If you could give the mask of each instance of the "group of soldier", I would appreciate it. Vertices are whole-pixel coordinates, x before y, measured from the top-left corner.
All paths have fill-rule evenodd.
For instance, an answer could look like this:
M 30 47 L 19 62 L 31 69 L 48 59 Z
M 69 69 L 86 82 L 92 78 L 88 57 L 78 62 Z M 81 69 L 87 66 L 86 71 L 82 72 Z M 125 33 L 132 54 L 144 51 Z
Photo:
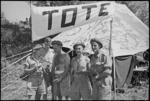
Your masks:
M 112 79 L 111 75 L 112 69 L 112 62 L 111 57 L 108 56 L 104 54 L 101 50 L 103 46 L 99 39 L 95 38 L 91 39 L 90 42 L 93 53 L 88 56 L 83 55 L 85 46 L 83 42 L 78 42 L 74 44 L 73 48 L 77 56 L 71 57 L 67 53 L 62 51 L 63 44 L 61 41 L 57 40 L 52 41 L 48 36 L 45 40 L 44 44 L 39 48 L 35 48 L 32 53 L 32 55 L 27 57 L 24 66 L 25 67 L 24 71 L 29 74 L 29 77 L 27 81 L 27 93 L 28 99 L 31 99 L 40 100 L 42 96 L 44 100 L 47 100 L 48 88 L 51 87 L 52 100 L 62 100 L 63 98 L 67 100 L 69 99 L 74 100 L 111 100 L 111 93 Z

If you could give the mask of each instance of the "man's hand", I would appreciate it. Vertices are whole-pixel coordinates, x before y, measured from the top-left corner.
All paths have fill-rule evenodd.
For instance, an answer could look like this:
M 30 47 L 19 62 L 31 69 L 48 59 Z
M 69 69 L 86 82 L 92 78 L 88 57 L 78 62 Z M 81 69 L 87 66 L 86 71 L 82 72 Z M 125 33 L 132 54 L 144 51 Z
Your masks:
M 38 67 L 37 72 L 42 72 L 42 67 Z
M 97 79 L 99 79 L 99 74 L 94 77 Z
M 60 82 L 62 79 L 62 77 L 59 77 L 54 80 L 52 81 L 57 83 Z

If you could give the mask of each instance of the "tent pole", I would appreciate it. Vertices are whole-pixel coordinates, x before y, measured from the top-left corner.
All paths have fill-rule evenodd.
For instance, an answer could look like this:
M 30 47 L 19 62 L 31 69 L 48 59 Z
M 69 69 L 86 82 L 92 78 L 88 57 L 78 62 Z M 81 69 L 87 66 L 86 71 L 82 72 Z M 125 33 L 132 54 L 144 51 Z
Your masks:
M 114 82 L 114 98 L 116 101 L 116 96 L 115 83 L 116 85 L 115 80 L 115 58 L 114 58 L 111 46 L 112 44 L 112 29 L 113 17 L 110 21 L 110 36 L 109 49 L 109 57 L 110 55 L 113 59 L 112 64 L 113 62 L 113 65 L 114 69 L 113 67 L 114 74 L 113 72 L 114 76 L 113 74 Z
M 115 61 L 114 53 L 112 52 L 112 48 L 111 51 L 110 52 L 112 53 L 110 53 L 113 59 L 113 71 L 114 85 L 114 100 L 116 100 L 116 74 L 115 76 L 116 72 Z M 111 34 L 110 35 L 111 39 L 110 42 L 112 39 L 112 24 L 115 13 L 115 2 L 117 1 L 114 1 L 114 12 L 111 22 L 111 27 L 110 31 L 111 29 Z M 111 46 L 111 42 L 110 45 Z M 113 47 L 109 47 L 111 48 Z
M 31 8 L 32 10 L 31 5 L 32 1 L 30 1 L 30 23 L 31 34 L 32 46 L 32 53 L 33 53 L 34 41 L 33 43 L 32 36 L 32 24 L 31 23 L 32 23 L 31 19 L 32 21 L 31 16 L 32 18 Z
M 110 36 L 109 49 L 109 55 L 112 56 L 111 48 L 112 36 L 112 27 L 113 17 L 110 21 Z
M 114 84 L 114 100 L 116 100 L 116 81 L 115 70 L 116 70 L 115 67 L 115 57 L 113 55 L 113 70 L 114 74 L 113 72 Z

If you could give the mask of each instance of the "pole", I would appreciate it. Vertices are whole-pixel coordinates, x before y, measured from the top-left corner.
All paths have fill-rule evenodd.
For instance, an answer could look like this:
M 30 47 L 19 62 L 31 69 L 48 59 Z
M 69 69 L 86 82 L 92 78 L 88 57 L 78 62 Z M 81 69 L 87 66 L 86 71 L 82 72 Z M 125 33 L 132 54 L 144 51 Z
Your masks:
M 116 70 L 115 67 L 115 57 L 113 55 L 113 70 L 114 74 L 113 72 L 114 82 L 114 100 L 116 100 L 116 81 L 115 70 Z
M 112 40 L 111 42 L 112 38 L 112 27 L 113 17 L 110 21 L 110 36 L 109 49 L 109 55 L 112 56 L 112 53 L 111 50 L 112 52 L 111 48 L 111 44 Z
M 114 13 L 110 22 L 110 37 L 109 50 L 109 55 L 112 57 L 113 61 L 112 60 L 113 66 L 113 71 L 114 85 L 111 87 L 114 87 L 114 100 L 116 100 L 116 83 L 115 70 L 115 58 L 113 54 L 112 48 L 111 44 L 112 46 L 112 26 L 113 20 L 115 13 L 115 0 L 113 6 L 114 4 Z
M 30 24 L 31 34 L 32 46 L 32 53 L 33 53 L 34 41 L 33 43 L 32 36 L 32 23 L 31 25 L 32 21 L 32 15 L 31 8 L 32 10 L 31 5 L 32 1 L 30 1 Z
M 115 59 L 113 55 L 112 48 L 111 44 L 112 46 L 112 29 L 113 17 L 110 21 L 110 36 L 109 49 L 109 56 L 111 56 L 113 60 L 112 62 L 113 64 L 113 74 L 114 82 L 114 86 L 111 87 L 114 87 L 114 100 L 116 100 L 116 91 L 115 87 L 116 83 L 115 74 Z

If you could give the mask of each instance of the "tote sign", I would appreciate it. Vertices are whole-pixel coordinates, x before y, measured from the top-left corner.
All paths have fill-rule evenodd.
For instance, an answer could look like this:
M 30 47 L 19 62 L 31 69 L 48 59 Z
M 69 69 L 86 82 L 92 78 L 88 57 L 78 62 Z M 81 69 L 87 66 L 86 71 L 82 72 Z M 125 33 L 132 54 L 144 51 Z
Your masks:
M 77 5 L 53 7 L 36 7 L 32 6 L 31 10 L 32 14 L 32 41 L 35 41 L 45 37 L 48 36 L 59 33 L 60 32 L 72 29 L 72 28 L 76 27 L 89 23 L 93 22 L 97 20 L 102 20 L 112 16 L 114 13 L 114 1 L 104 1 L 106 2 L 101 2 L 90 4 Z

